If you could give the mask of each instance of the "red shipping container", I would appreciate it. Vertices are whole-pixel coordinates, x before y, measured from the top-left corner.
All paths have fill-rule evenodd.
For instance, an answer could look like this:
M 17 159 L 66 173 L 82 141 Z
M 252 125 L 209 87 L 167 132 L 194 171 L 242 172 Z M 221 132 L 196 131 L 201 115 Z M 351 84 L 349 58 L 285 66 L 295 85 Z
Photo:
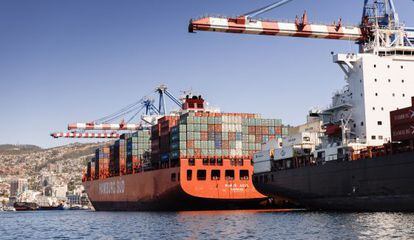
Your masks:
M 201 132 L 201 136 L 199 137 L 201 137 L 201 141 L 207 141 L 208 139 L 208 133 L 206 132 Z
M 275 127 L 275 134 L 277 135 L 281 135 L 282 133 L 282 127 L 278 126 L 280 127 Z
M 124 158 L 120 158 L 119 161 L 120 165 L 119 170 L 120 168 L 120 175 L 125 175 L 126 173 L 126 159 Z
M 396 111 L 391 111 L 390 114 L 391 126 L 395 126 L 405 124 L 411 123 L 409 124 L 414 124 L 414 97 L 412 97 L 412 106 L 401 109 L 395 110 Z
M 222 130 L 222 125 L 220 124 L 215 124 L 214 127 L 214 131 L 217 132 L 221 132 Z
M 391 132 L 392 137 L 392 141 L 399 141 L 414 140 L 414 124 L 401 124 L 403 125 L 394 126 L 392 127 Z
M 201 157 L 201 149 L 195 149 L 194 151 L 196 159 L 198 157 Z

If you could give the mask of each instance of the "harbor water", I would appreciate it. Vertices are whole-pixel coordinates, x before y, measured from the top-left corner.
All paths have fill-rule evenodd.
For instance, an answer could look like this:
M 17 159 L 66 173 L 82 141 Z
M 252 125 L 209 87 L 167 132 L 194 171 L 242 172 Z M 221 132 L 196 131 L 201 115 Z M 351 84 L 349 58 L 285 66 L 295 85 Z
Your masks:
M 36 212 L 0 212 L 0 239 L 392 239 L 414 239 L 414 214 L 396 213 L 349 213 L 307 212 L 303 211 L 293 212 L 258 211 L 213 211 L 191 212 L 104 212 L 82 211 L 40 211 Z

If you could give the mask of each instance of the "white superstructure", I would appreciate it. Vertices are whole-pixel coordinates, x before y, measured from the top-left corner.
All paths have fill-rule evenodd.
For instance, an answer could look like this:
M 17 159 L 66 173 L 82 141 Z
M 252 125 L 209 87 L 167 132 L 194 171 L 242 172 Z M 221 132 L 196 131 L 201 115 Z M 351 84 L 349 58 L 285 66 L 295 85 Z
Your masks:
M 414 48 L 408 48 L 388 48 L 386 52 L 353 54 L 339 54 L 334 56 L 334 62 L 339 64 L 344 71 L 347 84 L 342 91 L 335 94 L 330 108 L 324 111 L 333 123 L 348 120 L 348 126 L 350 130 L 350 141 L 357 141 L 370 145 L 380 145 L 391 140 L 390 121 L 390 111 L 398 109 L 411 103 L 411 97 L 414 96 Z
M 338 64 L 345 73 L 346 85 L 343 90 L 334 95 L 331 107 L 324 111 L 325 121 L 330 121 L 333 123 L 347 122 L 349 130 L 349 141 L 354 141 L 363 143 L 369 145 L 380 145 L 391 140 L 390 121 L 390 111 L 398 109 L 411 103 L 411 97 L 414 96 L 414 48 L 405 46 L 395 46 L 377 48 L 373 51 L 364 53 L 354 54 L 338 54 L 333 56 L 333 61 Z

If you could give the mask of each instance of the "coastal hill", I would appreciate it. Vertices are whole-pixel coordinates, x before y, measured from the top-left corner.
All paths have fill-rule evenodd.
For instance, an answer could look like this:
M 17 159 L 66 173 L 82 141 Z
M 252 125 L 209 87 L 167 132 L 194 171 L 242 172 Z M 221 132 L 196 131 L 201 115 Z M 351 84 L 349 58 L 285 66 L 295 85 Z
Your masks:
M 39 187 L 41 175 L 43 175 L 54 172 L 59 174 L 60 178 L 68 182 L 74 182 L 80 184 L 82 176 L 82 171 L 86 166 L 87 160 L 94 156 L 95 150 L 98 146 L 105 143 L 74 143 L 66 145 L 52 148 L 44 149 L 40 147 L 32 145 L 12 145 L 8 144 L 4 145 L 0 145 L 0 182 L 10 182 L 10 180 L 17 177 L 28 178 L 29 180 L 30 186 L 37 189 Z

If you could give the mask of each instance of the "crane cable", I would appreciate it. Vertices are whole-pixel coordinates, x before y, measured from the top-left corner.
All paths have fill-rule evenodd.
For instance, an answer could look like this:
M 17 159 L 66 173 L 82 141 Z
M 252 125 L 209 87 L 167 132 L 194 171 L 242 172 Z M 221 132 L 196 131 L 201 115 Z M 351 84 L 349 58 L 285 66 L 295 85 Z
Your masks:
M 101 122 L 106 123 L 118 118 L 132 111 L 127 111 L 130 110 L 132 108 L 136 107 L 137 105 L 142 103 L 147 97 L 151 92 L 150 92 L 143 96 L 140 100 L 128 105 L 117 111 L 113 113 L 98 119 L 97 119 L 92 122 Z

